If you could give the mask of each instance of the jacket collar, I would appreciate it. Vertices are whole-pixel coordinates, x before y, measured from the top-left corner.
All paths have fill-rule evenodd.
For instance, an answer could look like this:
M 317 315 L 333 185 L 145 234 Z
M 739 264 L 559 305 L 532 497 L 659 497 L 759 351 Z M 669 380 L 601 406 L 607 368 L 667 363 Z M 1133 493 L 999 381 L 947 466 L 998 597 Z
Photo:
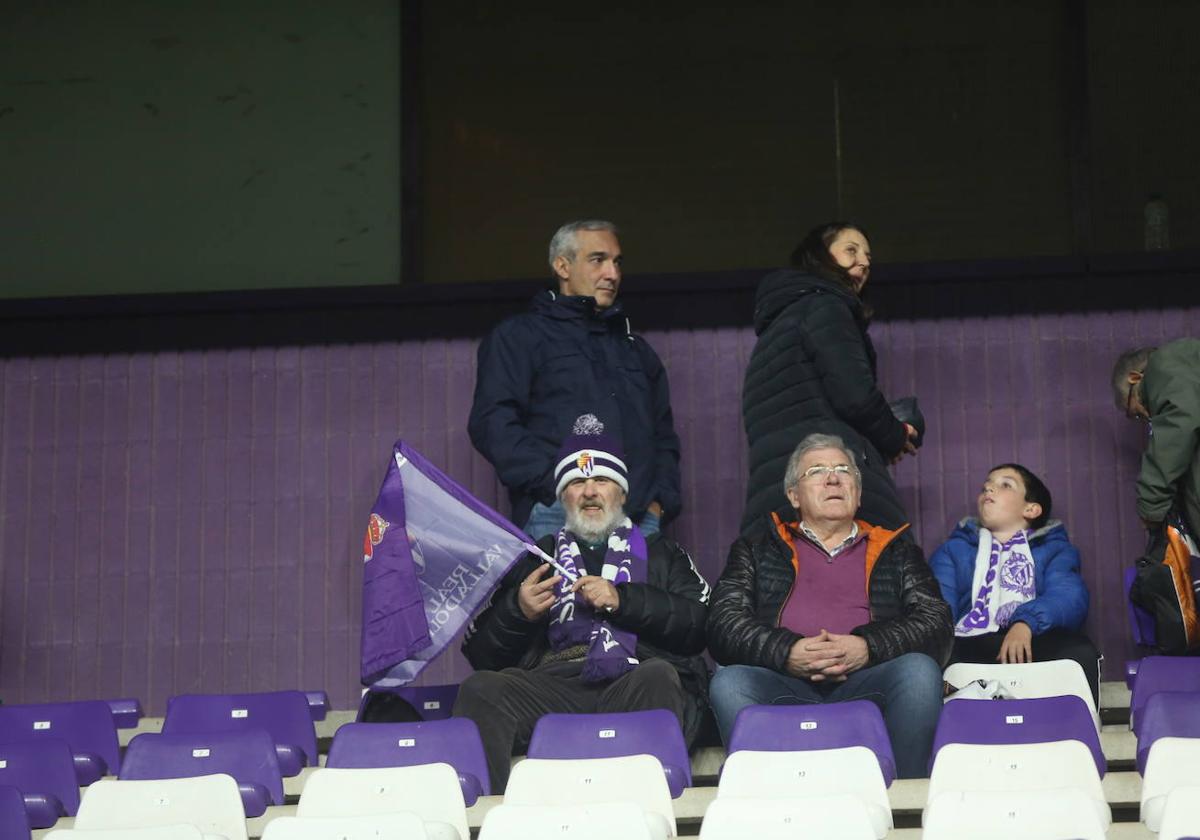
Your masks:
M 867 546 L 865 565 L 865 578 L 868 588 L 874 567 L 884 550 L 902 533 L 910 527 L 907 523 L 898 529 L 892 530 L 873 525 L 861 519 L 855 521 L 861 533 L 865 535 Z M 794 570 L 798 570 L 798 559 L 793 541 L 801 534 L 798 520 L 786 522 L 776 513 L 772 511 L 771 516 L 774 527 L 774 534 L 786 547 L 790 554 Z
M 780 269 L 766 276 L 756 290 L 753 320 L 755 333 L 761 335 L 782 312 L 798 300 L 813 293 L 829 294 L 841 299 L 849 306 L 859 324 L 864 322 L 861 301 L 847 289 L 831 280 L 793 269 Z
M 546 289 L 535 294 L 531 301 L 531 308 L 537 313 L 560 320 L 587 322 L 597 322 L 610 329 L 614 329 L 630 334 L 632 328 L 619 300 L 606 309 L 597 311 L 595 307 L 595 299 L 591 297 L 561 295 L 557 290 Z

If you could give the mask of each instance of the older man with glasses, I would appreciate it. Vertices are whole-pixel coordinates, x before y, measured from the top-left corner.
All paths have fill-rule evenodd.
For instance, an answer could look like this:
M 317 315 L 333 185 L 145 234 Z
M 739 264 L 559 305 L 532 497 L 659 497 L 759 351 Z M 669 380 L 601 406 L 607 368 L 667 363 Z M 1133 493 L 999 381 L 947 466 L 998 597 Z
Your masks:
M 1137 512 L 1149 530 L 1156 530 L 1175 506 L 1182 515 L 1193 536 L 1200 536 L 1200 340 L 1181 339 L 1156 347 L 1144 347 L 1128 350 L 1117 359 L 1112 374 L 1114 402 L 1130 418 L 1149 422 L 1152 429 L 1142 461 L 1137 483 Z
M 839 437 L 814 433 L 801 441 L 789 460 L 783 487 L 797 517 L 788 523 L 774 513 L 764 534 L 737 539 L 711 599 L 707 629 L 709 649 L 721 666 L 711 682 L 710 697 L 724 741 L 728 741 L 738 710 L 750 704 L 808 704 L 867 699 L 880 706 L 891 740 L 900 777 L 925 777 L 943 694 L 942 667 L 948 658 L 953 640 L 953 620 L 919 547 L 910 539 L 899 538 L 908 525 L 893 531 L 854 519 L 861 493 L 861 476 L 854 454 Z

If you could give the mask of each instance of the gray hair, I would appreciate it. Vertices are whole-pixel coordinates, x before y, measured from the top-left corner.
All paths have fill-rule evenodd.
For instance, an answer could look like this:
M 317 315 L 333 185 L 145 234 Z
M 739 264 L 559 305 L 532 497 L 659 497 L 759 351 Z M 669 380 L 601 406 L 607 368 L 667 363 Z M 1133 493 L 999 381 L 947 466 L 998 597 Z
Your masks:
M 602 220 L 580 220 L 567 223 L 561 226 L 552 237 L 549 246 L 549 264 L 553 270 L 555 261 L 561 255 L 569 261 L 573 261 L 576 255 L 576 233 L 582 230 L 589 231 L 607 231 L 616 235 L 618 230 L 615 224 Z
M 819 449 L 837 449 L 842 451 L 849 460 L 856 480 L 861 479 L 861 472 L 857 464 L 856 456 L 840 436 L 818 433 L 812 433 L 803 438 L 791 455 L 787 465 L 784 482 L 785 492 L 799 485 L 801 477 L 800 465 L 804 457 L 808 452 Z
M 1155 351 L 1156 347 L 1137 347 L 1125 351 L 1119 356 L 1114 365 L 1111 382 L 1116 405 L 1120 410 L 1125 410 L 1128 399 L 1128 374 L 1135 372 L 1143 372 L 1147 365 L 1150 355 Z

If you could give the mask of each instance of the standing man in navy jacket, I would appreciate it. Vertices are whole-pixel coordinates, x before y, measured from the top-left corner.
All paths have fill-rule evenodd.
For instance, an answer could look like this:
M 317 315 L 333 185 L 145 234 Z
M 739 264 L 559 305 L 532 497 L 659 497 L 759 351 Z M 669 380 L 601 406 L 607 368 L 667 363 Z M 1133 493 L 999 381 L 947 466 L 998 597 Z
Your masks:
M 537 293 L 528 312 L 504 320 L 484 339 L 478 351 L 477 380 L 468 429 L 474 446 L 492 463 L 510 495 L 512 518 L 534 539 L 559 531 L 566 518 L 555 491 L 556 452 L 578 416 L 589 412 L 597 414 L 627 452 L 630 471 L 626 510 L 644 533 L 651 534 L 680 510 L 679 440 L 674 430 L 666 372 L 655 352 L 640 336 L 634 334 L 617 298 L 622 276 L 622 256 L 615 225 L 604 221 L 578 221 L 563 225 L 550 241 L 549 260 L 558 288 Z

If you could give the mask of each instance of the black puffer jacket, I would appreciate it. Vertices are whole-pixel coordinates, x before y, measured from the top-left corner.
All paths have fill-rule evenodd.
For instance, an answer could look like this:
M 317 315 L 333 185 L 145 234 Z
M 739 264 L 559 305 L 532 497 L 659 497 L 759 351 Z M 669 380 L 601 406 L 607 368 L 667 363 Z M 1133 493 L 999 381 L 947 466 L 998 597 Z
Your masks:
M 548 290 L 534 295 L 529 311 L 504 320 L 483 340 L 478 350 L 476 388 L 467 428 L 475 448 L 492 463 L 509 492 L 514 523 L 525 524 L 536 501 L 549 506 L 555 501 L 554 469 L 558 448 L 580 415 L 594 413 L 606 424 L 606 432 L 622 443 L 629 470 L 629 490 L 624 509 L 637 522 L 653 500 L 662 505 L 664 525 L 681 509 L 680 444 L 674 430 L 667 375 L 657 354 L 641 336 L 634 334 L 619 302 L 604 310 L 596 310 L 594 298 L 566 296 Z
M 779 625 L 780 614 L 795 582 L 794 551 L 795 527 L 772 516 L 756 537 L 735 540 L 725 568 L 715 588 L 709 613 L 708 642 L 711 653 L 719 663 L 755 665 L 784 672 L 789 648 L 803 636 Z M 858 522 L 867 535 L 868 602 L 871 621 L 850 631 L 867 640 L 870 666 L 910 652 L 926 653 L 943 667 L 949 657 L 953 640 L 953 625 L 949 609 L 919 547 L 910 540 L 896 539 L 900 533 Z
M 708 669 L 702 657 L 710 589 L 685 550 L 659 533 L 647 538 L 647 582 L 618 584 L 620 606 L 607 618 L 614 626 L 638 635 L 637 656 L 642 661 L 658 657 L 669 661 L 678 673 L 689 704 L 686 710 L 684 733 L 690 745 L 694 740 L 707 707 Z M 547 621 L 531 622 L 524 618 L 516 599 L 521 582 L 544 561 L 527 553 L 516 563 L 503 580 L 486 609 L 471 623 L 461 648 L 475 670 L 498 670 L 509 667 L 534 668 L 548 648 Z M 553 556 L 555 549 L 555 535 L 548 535 L 537 542 L 540 549 Z M 588 574 L 599 574 L 599 569 L 589 563 Z
M 789 518 L 793 513 L 782 488 L 787 461 L 797 444 L 810 433 L 838 434 L 855 452 L 864 476 L 859 517 L 889 528 L 899 528 L 907 519 L 886 462 L 902 451 L 906 438 L 904 426 L 894 415 L 876 383 L 875 356 L 860 301 L 836 283 L 793 270 L 779 270 L 765 277 L 757 289 L 754 322 L 758 339 L 746 370 L 743 392 L 743 419 L 748 441 L 749 480 L 741 533 L 750 535 L 771 511 Z

